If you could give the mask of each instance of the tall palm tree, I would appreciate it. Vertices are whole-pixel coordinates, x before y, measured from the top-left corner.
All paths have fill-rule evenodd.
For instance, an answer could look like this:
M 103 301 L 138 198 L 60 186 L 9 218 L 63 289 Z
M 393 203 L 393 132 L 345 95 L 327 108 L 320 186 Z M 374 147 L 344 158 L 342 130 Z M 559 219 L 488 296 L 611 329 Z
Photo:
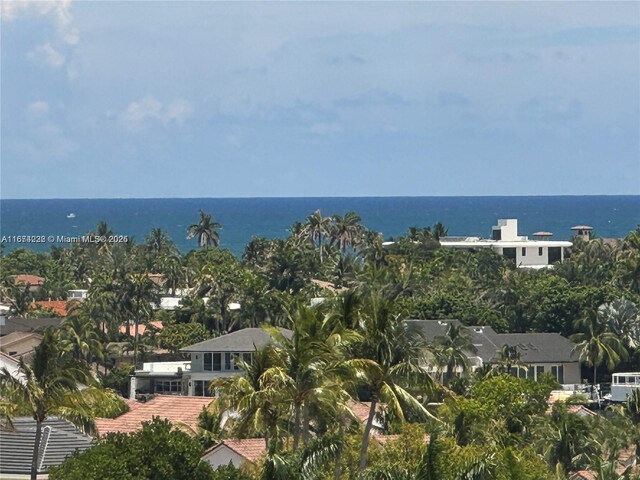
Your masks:
M 95 359 L 98 360 L 103 357 L 103 343 L 98 329 L 91 318 L 85 316 L 83 311 L 74 305 L 69 315 L 61 322 L 60 337 L 60 341 L 61 347 L 69 351 L 75 359 L 85 361 L 89 364 Z
M 31 479 L 37 479 L 38 455 L 42 432 L 42 424 L 49 415 L 61 416 L 84 423 L 92 420 L 92 401 L 106 399 L 105 393 L 92 386 L 96 384 L 85 363 L 78 361 L 61 347 L 54 331 L 47 330 L 40 344 L 36 347 L 30 365 L 21 359 L 19 364 L 18 379 L 5 368 L 0 371 L 0 391 L 2 395 L 4 410 L 27 413 L 33 416 L 36 423 L 36 433 L 33 448 L 31 470 Z M 80 392 L 79 388 L 80 383 L 88 387 Z
M 323 263 L 323 248 L 325 239 L 329 234 L 331 223 L 331 217 L 323 217 L 319 209 L 307 217 L 306 221 L 298 232 L 302 237 L 307 239 L 313 245 L 319 247 L 320 251 L 320 262 Z
M 212 215 L 201 210 L 199 210 L 200 217 L 198 223 L 187 226 L 187 239 L 191 239 L 197 236 L 199 246 L 203 248 L 208 248 L 212 246 L 217 247 L 219 244 L 219 235 L 217 230 L 221 228 L 221 224 L 213 220 L 212 219 Z
M 298 302 L 289 313 L 293 329 L 293 336 L 289 338 L 285 337 L 280 330 L 272 327 L 267 328 L 277 343 L 274 349 L 279 361 L 264 374 L 265 381 L 281 394 L 283 404 L 291 405 L 293 418 L 293 449 L 297 449 L 300 439 L 305 446 L 310 439 L 310 425 L 312 412 L 322 417 L 323 412 L 331 412 L 341 405 L 345 405 L 350 397 L 344 387 L 343 377 L 349 369 L 345 362 L 340 362 L 337 349 L 340 345 L 342 337 L 331 338 L 331 334 L 323 329 L 324 312 L 320 306 L 310 307 Z
M 365 372 L 362 378 L 371 394 L 369 416 L 365 426 L 360 452 L 359 467 L 361 471 L 366 467 L 369 438 L 378 404 L 384 402 L 391 413 L 400 420 L 405 420 L 404 411 L 406 407 L 426 418 L 436 418 L 409 392 L 411 387 L 421 387 L 426 393 L 433 389 L 434 383 L 425 367 L 426 361 L 427 344 L 417 331 L 410 331 L 405 323 L 392 315 L 392 306 L 390 300 L 373 292 L 367 302 L 365 313 L 358 329 L 363 339 L 358 348 L 358 354 L 364 359 L 362 366 Z
M 265 446 L 269 447 L 269 442 L 276 442 L 280 435 L 282 421 L 285 409 L 278 401 L 278 392 L 264 382 L 264 375 L 277 361 L 271 346 L 260 350 L 256 349 L 251 356 L 251 361 L 246 361 L 241 358 L 233 359 L 240 369 L 238 375 L 218 378 L 210 382 L 209 391 L 216 396 L 213 406 L 216 412 L 228 412 L 230 421 L 224 426 L 233 436 L 244 438 L 259 435 L 265 439 Z
M 134 330 L 134 363 L 138 362 L 138 344 L 139 340 L 138 329 L 140 323 L 150 318 L 153 311 L 153 304 L 159 304 L 159 297 L 157 291 L 157 286 L 149 277 L 146 273 L 132 273 L 125 276 L 124 280 L 117 285 L 117 297 L 124 316 L 127 320 L 127 333 L 130 335 L 131 320 L 133 320 Z
M 573 352 L 578 354 L 579 358 L 589 366 L 593 367 L 593 384 L 595 388 L 597 381 L 597 367 L 603 363 L 611 370 L 623 360 L 627 358 L 628 353 L 619 336 L 608 329 L 608 325 L 604 322 L 602 317 L 595 314 L 591 314 L 581 319 L 577 320 L 575 326 L 580 332 L 571 336 L 572 341 L 577 342 Z
M 432 347 L 434 351 L 436 362 L 439 367 L 445 369 L 446 375 L 443 379 L 445 386 L 449 384 L 452 376 L 457 369 L 461 369 L 463 375 L 467 373 L 470 367 L 467 353 L 475 353 L 477 350 L 473 344 L 470 337 L 461 326 L 450 322 L 444 335 L 435 338 Z
M 333 222 L 330 229 L 330 240 L 331 244 L 336 244 L 341 252 L 343 252 L 350 247 L 352 248 L 358 246 L 362 241 L 364 230 L 360 222 L 363 220 L 354 211 L 348 211 L 344 216 L 338 215 L 332 215 Z

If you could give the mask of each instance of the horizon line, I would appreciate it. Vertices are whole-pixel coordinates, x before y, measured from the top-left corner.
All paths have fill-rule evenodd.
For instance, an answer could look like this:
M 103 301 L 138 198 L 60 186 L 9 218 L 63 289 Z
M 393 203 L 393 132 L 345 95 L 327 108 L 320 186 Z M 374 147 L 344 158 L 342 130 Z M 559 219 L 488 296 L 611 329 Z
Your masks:
M 530 195 L 522 194 L 512 195 L 508 194 L 482 195 L 369 195 L 347 196 L 340 195 L 330 196 L 249 196 L 199 197 L 201 196 L 191 197 L 183 196 L 177 197 L 50 197 L 28 198 L 4 198 L 0 197 L 0 202 L 5 201 L 23 201 L 46 200 L 261 200 L 284 199 L 357 199 L 390 198 L 505 198 L 519 198 L 532 197 L 536 198 L 569 197 L 640 197 L 640 193 L 632 194 L 550 194 Z

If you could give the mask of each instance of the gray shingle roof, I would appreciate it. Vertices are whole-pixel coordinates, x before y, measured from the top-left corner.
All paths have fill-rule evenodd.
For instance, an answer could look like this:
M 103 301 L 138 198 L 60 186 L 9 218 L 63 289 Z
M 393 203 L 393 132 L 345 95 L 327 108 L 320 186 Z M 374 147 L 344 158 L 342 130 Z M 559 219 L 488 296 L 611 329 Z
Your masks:
M 75 426 L 64 420 L 53 416 L 44 422 L 38 463 L 40 472 L 44 472 L 47 468 L 60 464 L 68 456 L 77 450 L 84 450 L 90 447 L 92 443 L 92 438 L 77 430 Z M 29 474 L 35 438 L 35 420 L 28 417 L 18 417 L 13 420 L 14 430 L 0 429 L 0 473 L 7 474 Z
M 14 332 L 30 332 L 41 331 L 48 327 L 58 327 L 63 319 L 57 317 L 45 318 L 25 318 L 12 316 L 7 318 L 5 325 L 0 326 L 0 337 Z
M 274 341 L 270 334 L 265 330 L 261 328 L 247 328 L 185 347 L 180 352 L 251 352 L 256 349 L 261 349 Z M 279 329 L 285 337 L 291 338 L 293 332 L 283 328 Z
M 565 363 L 578 361 L 577 357 L 572 353 L 575 344 L 566 338 L 556 333 L 526 333 L 504 334 L 497 333 L 490 326 L 464 326 L 477 350 L 476 355 L 482 358 L 484 364 L 495 363 L 498 357 L 498 351 L 505 345 L 516 347 L 521 356 L 521 361 L 525 363 L 550 363 L 554 362 Z M 432 341 L 438 336 L 443 336 L 446 332 L 448 324 L 462 325 L 459 320 L 407 320 L 408 328 L 416 328 L 423 334 L 426 340 Z

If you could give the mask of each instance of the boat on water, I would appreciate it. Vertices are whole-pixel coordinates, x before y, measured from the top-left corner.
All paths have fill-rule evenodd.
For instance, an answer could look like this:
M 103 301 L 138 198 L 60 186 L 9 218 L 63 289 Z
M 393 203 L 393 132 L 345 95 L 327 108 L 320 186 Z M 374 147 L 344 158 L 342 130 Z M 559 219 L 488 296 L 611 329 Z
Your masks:
M 76 217 L 75 213 L 71 212 L 73 213 L 69 213 L 67 216 L 67 218 L 74 218 Z

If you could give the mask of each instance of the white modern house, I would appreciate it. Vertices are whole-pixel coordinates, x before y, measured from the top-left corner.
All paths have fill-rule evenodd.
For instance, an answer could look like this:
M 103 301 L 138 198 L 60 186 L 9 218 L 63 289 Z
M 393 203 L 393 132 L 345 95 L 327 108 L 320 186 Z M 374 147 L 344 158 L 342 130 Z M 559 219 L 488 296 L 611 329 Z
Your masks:
M 572 247 L 572 242 L 568 241 L 550 240 L 552 234 L 548 232 L 537 232 L 533 234 L 536 239 L 530 239 L 526 236 L 518 235 L 518 219 L 499 219 L 497 225 L 493 226 L 491 238 L 487 239 L 473 236 L 449 236 L 441 238 L 440 245 L 445 248 L 474 249 L 487 248 L 514 261 L 519 268 L 549 268 L 554 262 L 564 261 L 566 249 Z

